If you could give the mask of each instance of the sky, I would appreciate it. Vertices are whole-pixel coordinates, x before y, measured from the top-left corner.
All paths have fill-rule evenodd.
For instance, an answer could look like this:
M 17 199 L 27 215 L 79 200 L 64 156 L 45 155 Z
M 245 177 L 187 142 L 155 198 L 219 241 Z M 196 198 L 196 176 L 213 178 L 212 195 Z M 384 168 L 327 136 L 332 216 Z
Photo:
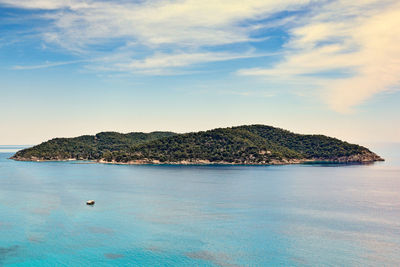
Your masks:
M 163 130 L 186 132 L 248 124 L 265 124 L 307 134 L 324 134 L 360 144 L 376 142 L 400 142 L 400 2 L 381 0 L 330 0 L 326 1 L 294 0 L 281 1 L 271 0 L 165 0 L 161 1 L 135 0 L 0 0 L 0 145 L 33 145 L 55 137 L 69 137 L 106 131 L 126 132 Z

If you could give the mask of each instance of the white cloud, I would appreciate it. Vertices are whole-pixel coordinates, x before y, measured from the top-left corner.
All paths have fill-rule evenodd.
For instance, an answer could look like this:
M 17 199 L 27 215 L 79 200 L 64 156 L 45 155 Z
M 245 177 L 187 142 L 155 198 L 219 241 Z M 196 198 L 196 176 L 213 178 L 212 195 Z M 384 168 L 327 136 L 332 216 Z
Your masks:
M 0 3 L 5 5 L 12 6 L 20 8 L 29 9 L 36 9 L 51 10 L 63 8 L 72 8 L 74 9 L 79 8 L 86 5 L 84 1 L 64 0 L 1 0 Z
M 243 21 L 263 19 L 282 11 L 296 9 L 308 3 L 311 0 L 288 0 L 284 1 L 264 0 L 249 0 L 245 2 L 238 0 L 218 0 L 142 1 L 133 2 L 119 1 L 38 0 L 0 0 L 1 3 L 21 8 L 47 10 L 42 17 L 50 21 L 49 26 L 40 30 L 45 41 L 50 44 L 54 44 L 82 56 L 92 55 L 111 58 L 121 58 L 117 55 L 122 54 L 129 57 L 131 62 L 127 64 L 124 60 L 113 65 L 127 69 L 130 65 L 134 71 L 142 66 L 144 71 L 148 71 L 150 65 L 156 69 L 177 67 L 210 61 L 215 61 L 215 53 L 207 53 L 208 47 L 245 42 L 252 40 L 251 34 L 255 29 L 250 25 L 244 25 Z M 220 57 L 216 60 L 228 60 L 239 56 L 249 51 L 235 51 L 236 55 Z M 101 46 L 110 46 L 112 51 L 106 54 L 102 53 Z M 165 55 L 172 52 L 171 58 Z
M 43 64 L 35 65 L 18 65 L 13 67 L 14 70 L 28 70 L 39 69 L 48 68 L 66 65 L 75 64 L 85 62 L 87 62 L 87 60 L 72 60 L 74 61 L 55 62 L 47 62 Z
M 146 74 L 168 74 L 171 68 L 177 68 L 195 64 L 210 62 L 214 62 L 230 60 L 244 58 L 254 57 L 259 56 L 251 51 L 249 51 L 240 55 L 238 54 L 223 52 L 206 52 L 184 53 L 180 52 L 176 53 L 171 53 L 167 54 L 163 53 L 157 53 L 141 60 L 130 60 L 124 63 L 117 63 L 110 67 L 122 71 L 128 71 L 141 73 Z
M 209 47 L 252 41 L 252 32 L 268 27 L 282 27 L 289 33 L 289 41 L 283 45 L 283 59 L 277 64 L 268 68 L 262 67 L 238 70 L 238 74 L 268 77 L 268 82 L 282 84 L 292 87 L 298 84 L 303 88 L 320 88 L 320 94 L 333 110 L 345 112 L 376 94 L 399 86 L 400 59 L 400 3 L 392 0 L 334 0 L 330 1 L 294 0 L 281 1 L 269 0 L 196 0 L 140 1 L 48 0 L 0 0 L 0 4 L 21 8 L 42 10 L 39 15 L 50 23 L 39 31 L 46 44 L 52 44 L 71 52 L 89 62 L 96 61 L 96 65 L 89 63 L 89 68 L 148 74 L 169 74 L 179 72 L 184 68 L 195 64 L 256 56 L 261 55 L 255 50 L 247 48 L 227 50 L 223 52 L 217 52 Z M 261 21 L 284 11 L 301 9 L 307 6 L 308 11 L 303 16 L 294 14 L 267 22 Z M 37 66 L 16 66 L 15 69 L 48 67 L 60 65 L 59 63 L 47 63 Z M 333 78 L 317 74 L 337 72 L 344 74 Z
M 323 98 L 334 110 L 341 112 L 347 112 L 354 106 L 360 104 L 375 94 L 400 85 L 400 4 L 392 1 L 335 1 L 329 4 L 315 9 L 314 16 L 300 20 L 298 25 L 290 30 L 291 40 L 285 45 L 286 55 L 283 61 L 270 68 L 263 68 L 243 69 L 237 72 L 241 75 L 249 75 L 264 76 L 270 79 L 284 81 L 285 79 L 296 80 L 300 83 L 306 83 L 320 87 Z M 304 77 L 304 75 L 339 70 L 348 70 L 348 75 L 333 79 L 318 75 Z

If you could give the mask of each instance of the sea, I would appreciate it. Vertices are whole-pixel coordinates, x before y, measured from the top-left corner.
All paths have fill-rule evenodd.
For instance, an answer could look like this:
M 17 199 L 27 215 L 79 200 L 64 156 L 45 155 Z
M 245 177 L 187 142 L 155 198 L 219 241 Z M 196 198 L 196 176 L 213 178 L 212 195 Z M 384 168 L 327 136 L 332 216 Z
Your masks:
M 367 165 L 345 164 L 312 164 L 277 166 L 188 166 L 166 165 L 117 165 L 75 161 L 63 162 L 21 162 L 7 159 L 24 146 L 0 146 L 0 266 L 400 266 L 400 144 L 377 144 L 371 148 L 387 161 Z M 86 206 L 86 200 L 95 200 L 95 206 Z

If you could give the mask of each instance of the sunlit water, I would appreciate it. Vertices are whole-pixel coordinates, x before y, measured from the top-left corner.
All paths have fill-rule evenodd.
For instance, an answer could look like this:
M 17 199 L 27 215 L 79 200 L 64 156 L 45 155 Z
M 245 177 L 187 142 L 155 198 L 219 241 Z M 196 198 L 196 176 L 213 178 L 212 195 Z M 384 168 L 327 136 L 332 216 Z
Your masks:
M 97 164 L 83 164 L 76 162 L 49 162 L 43 163 L 9 161 L 13 147 L 0 147 L 0 265 L 13 266 L 269 266 L 273 265 L 296 266 L 400 266 L 400 162 L 398 145 L 378 148 L 379 153 L 388 161 L 371 165 L 302 165 L 257 167 L 229 166 L 128 166 Z M 85 204 L 88 199 L 97 200 L 94 207 Z

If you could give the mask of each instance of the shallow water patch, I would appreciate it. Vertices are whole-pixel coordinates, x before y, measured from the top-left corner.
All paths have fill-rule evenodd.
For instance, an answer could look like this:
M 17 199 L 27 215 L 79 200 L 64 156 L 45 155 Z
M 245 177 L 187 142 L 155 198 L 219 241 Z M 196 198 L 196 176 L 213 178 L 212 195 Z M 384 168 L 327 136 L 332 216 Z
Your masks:
M 122 258 L 125 256 L 121 254 L 107 253 L 105 253 L 104 256 L 108 259 L 117 259 Z
M 0 247 L 0 263 L 4 262 L 7 258 L 14 257 L 16 257 L 18 253 L 19 247 L 18 245 L 11 245 L 13 246 L 4 247 Z

